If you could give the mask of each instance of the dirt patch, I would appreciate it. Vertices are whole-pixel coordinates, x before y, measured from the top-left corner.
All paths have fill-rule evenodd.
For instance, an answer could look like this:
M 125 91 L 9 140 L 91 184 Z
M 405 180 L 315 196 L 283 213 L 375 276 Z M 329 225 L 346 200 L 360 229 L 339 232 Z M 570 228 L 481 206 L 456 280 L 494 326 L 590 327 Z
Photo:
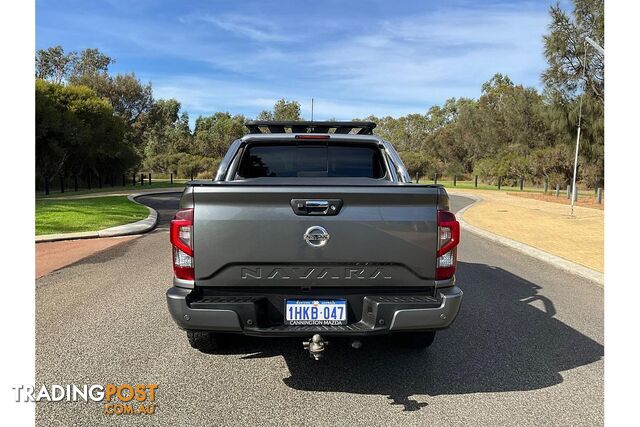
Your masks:
M 126 236 L 122 237 L 100 238 L 36 243 L 36 279 L 92 255 L 107 249 L 139 237 L 140 236 Z

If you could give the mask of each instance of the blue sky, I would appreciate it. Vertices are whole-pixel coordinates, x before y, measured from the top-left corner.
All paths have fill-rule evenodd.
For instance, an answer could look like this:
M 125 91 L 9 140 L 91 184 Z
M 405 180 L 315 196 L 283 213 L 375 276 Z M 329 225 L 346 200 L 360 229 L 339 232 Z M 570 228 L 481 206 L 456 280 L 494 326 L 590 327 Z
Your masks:
M 61 44 L 67 51 L 95 47 L 116 59 L 111 72 L 133 72 L 144 81 L 152 81 L 155 98 L 177 98 L 192 119 L 221 110 L 252 117 L 262 110 L 271 108 L 276 100 L 283 97 L 301 102 L 304 117 L 310 117 L 310 98 L 315 98 L 315 119 L 349 119 L 373 115 L 395 117 L 409 113 L 423 113 L 431 106 L 452 97 L 478 97 L 482 83 L 498 72 L 507 73 L 515 82 L 540 88 L 540 75 L 545 67 L 542 38 L 549 22 L 548 7 L 556 1 L 424 1 L 415 0 L 323 1 L 131 0 L 127 1 L 39 0 L 36 4 L 36 49 Z

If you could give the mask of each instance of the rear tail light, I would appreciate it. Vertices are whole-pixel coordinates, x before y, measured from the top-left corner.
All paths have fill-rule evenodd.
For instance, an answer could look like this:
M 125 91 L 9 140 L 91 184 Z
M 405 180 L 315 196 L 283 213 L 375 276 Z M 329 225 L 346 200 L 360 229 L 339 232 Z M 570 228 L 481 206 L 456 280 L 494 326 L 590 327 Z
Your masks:
M 170 241 L 173 248 L 173 267 L 175 276 L 180 279 L 189 280 L 194 280 L 193 240 L 193 208 L 179 210 L 176 214 L 170 225 Z
M 438 210 L 438 246 L 436 268 L 436 280 L 444 280 L 453 277 L 456 268 L 457 260 L 457 246 L 460 240 L 460 226 L 453 213 L 446 211 Z

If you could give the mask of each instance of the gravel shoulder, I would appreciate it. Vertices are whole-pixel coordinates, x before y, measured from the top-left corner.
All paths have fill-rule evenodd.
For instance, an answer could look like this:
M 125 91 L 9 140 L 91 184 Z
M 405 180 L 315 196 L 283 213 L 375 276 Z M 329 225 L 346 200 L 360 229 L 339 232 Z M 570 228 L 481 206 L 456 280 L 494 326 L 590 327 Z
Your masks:
M 496 191 L 447 189 L 448 193 L 455 195 L 478 197 L 482 199 L 464 212 L 464 220 L 472 225 L 501 236 L 518 241 L 600 272 L 604 272 L 604 210 L 581 207 L 575 207 L 575 216 L 570 216 L 569 206 L 523 197 L 519 197 Z

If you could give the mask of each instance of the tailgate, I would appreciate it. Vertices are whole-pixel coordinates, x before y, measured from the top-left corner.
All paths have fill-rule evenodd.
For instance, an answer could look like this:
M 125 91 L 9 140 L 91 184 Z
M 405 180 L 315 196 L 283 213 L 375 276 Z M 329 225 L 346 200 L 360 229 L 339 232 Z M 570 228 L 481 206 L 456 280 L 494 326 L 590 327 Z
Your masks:
M 303 186 L 212 185 L 193 187 L 194 217 L 194 261 L 197 286 L 297 286 L 306 287 L 337 286 L 345 287 L 374 286 L 433 286 L 435 272 L 437 223 L 438 188 L 415 185 L 349 186 Z M 327 200 L 340 205 L 334 215 L 314 214 L 312 205 Z M 296 203 L 310 201 L 311 214 L 295 211 Z

